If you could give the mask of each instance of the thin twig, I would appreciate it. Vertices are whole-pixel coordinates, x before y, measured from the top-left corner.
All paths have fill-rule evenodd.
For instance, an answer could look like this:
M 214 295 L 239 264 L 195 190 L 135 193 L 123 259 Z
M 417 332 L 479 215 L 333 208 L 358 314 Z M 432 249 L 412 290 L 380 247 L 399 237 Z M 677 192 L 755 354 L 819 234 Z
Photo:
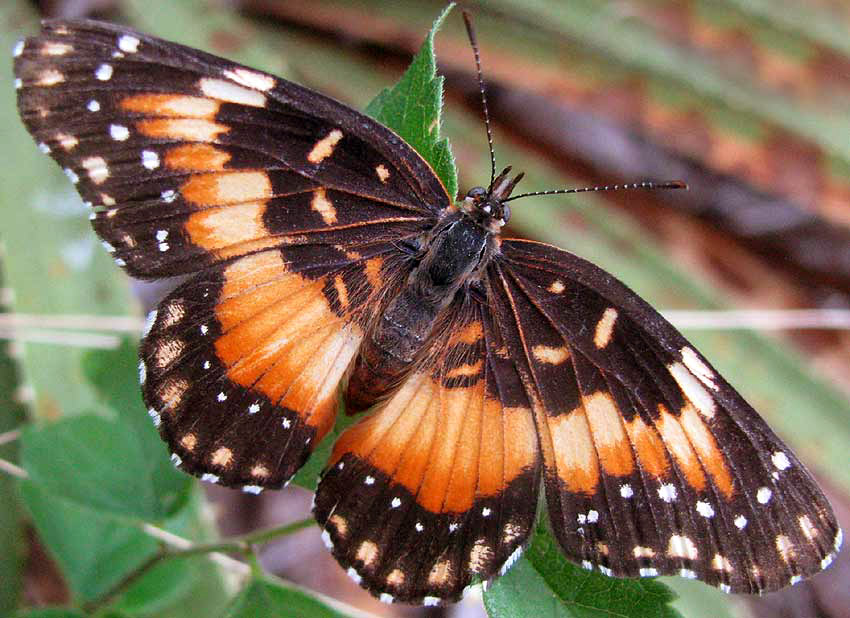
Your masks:
M 64 346 L 103 349 L 117 349 L 121 343 L 120 337 L 113 335 L 106 335 L 95 333 L 72 332 L 57 330 L 35 329 L 13 329 L 0 327 L 0 339 L 12 340 L 29 343 L 39 343 Z
M 28 474 L 26 470 L 4 459 L 0 459 L 0 471 L 4 472 L 12 476 L 22 479 L 29 479 Z
M 671 310 L 661 312 L 679 329 L 726 330 L 746 329 L 759 330 L 850 329 L 850 310 L 838 309 L 818 309 L 816 310 L 727 310 L 707 311 Z
M 14 429 L 1 433 L 0 434 L 0 445 L 6 444 L 15 441 L 19 439 L 21 435 L 21 429 Z

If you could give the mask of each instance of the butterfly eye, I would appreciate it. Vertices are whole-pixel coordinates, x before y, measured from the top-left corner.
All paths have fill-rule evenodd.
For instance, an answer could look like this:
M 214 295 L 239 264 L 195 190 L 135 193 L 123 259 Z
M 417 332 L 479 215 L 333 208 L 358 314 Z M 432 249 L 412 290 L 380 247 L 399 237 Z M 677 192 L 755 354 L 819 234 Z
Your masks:
M 479 199 L 487 195 L 487 190 L 482 187 L 474 187 L 467 192 L 467 198 Z
M 511 214 L 511 210 L 509 206 L 505 204 L 502 205 L 503 211 L 503 213 L 502 218 L 504 222 L 505 223 L 506 223 L 510 220 Z

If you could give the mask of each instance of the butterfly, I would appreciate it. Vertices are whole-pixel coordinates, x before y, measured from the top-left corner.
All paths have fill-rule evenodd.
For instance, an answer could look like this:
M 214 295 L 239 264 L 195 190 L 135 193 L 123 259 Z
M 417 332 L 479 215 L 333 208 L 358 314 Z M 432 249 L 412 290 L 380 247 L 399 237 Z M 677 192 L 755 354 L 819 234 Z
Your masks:
M 19 43 L 14 50 L 19 113 L 41 150 L 55 158 L 92 210 L 91 223 L 117 264 L 139 279 L 187 276 L 148 317 L 140 353 L 140 383 L 151 416 L 181 469 L 213 482 L 255 493 L 287 484 L 334 425 L 341 397 L 347 413 L 366 412 L 337 438 L 315 494 L 314 512 L 326 544 L 351 578 L 383 601 L 435 605 L 458 600 L 467 584 L 503 574 L 521 555 L 543 502 L 553 534 L 568 559 L 619 578 L 676 574 L 701 580 L 729 592 L 761 593 L 793 584 L 829 566 L 841 543 L 841 532 L 828 502 L 806 469 L 750 406 L 681 334 L 625 285 L 591 263 L 548 244 L 501 237 L 517 177 L 508 169 L 455 201 L 426 161 L 390 129 L 341 103 L 299 85 L 212 55 L 107 23 L 45 21 L 40 34 Z

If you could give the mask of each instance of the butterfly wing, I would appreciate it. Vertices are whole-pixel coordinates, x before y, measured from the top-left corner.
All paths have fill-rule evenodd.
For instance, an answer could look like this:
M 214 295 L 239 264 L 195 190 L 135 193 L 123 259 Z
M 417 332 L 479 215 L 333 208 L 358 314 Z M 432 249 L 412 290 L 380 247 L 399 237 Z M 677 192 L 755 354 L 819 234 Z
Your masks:
M 210 480 L 255 491 L 287 482 L 332 425 L 336 413 L 338 384 L 358 347 L 369 318 L 363 307 L 378 307 L 387 290 L 405 277 L 407 266 L 394 244 L 430 228 L 450 198 L 426 162 L 390 130 L 344 105 L 289 82 L 192 49 L 109 24 L 86 21 L 48 21 L 39 35 L 21 42 L 15 50 L 19 111 L 33 137 L 64 169 L 84 199 L 95 207 L 92 224 L 117 262 L 135 276 L 151 278 L 190 273 L 194 276 L 169 295 L 151 315 L 141 350 L 140 377 L 149 411 L 181 468 Z
M 434 605 L 457 600 L 475 577 L 485 581 L 509 567 L 520 554 L 535 519 L 541 463 L 530 406 L 512 362 L 500 352 L 505 348 L 484 307 L 468 298 L 457 298 L 431 347 L 432 354 L 407 378 L 396 393 L 339 437 L 316 493 L 314 515 L 324 529 L 323 537 L 348 575 L 382 600 Z
M 39 146 L 61 165 L 86 202 L 94 206 L 93 225 L 119 264 L 136 277 L 157 277 L 188 273 L 223 260 L 273 247 L 320 243 L 347 246 L 375 236 L 395 240 L 428 229 L 450 201 L 439 179 L 421 157 L 390 130 L 345 105 L 290 82 L 193 49 L 110 24 L 88 21 L 47 21 L 40 35 L 23 41 L 16 50 L 15 67 L 20 115 Z
M 679 575 L 700 579 L 731 593 L 773 591 L 819 571 L 833 560 L 842 536 L 829 504 L 805 468 L 740 395 L 695 351 L 683 336 L 632 291 L 596 266 L 554 247 L 529 241 L 505 240 L 501 245 L 502 257 L 488 269 L 489 296 L 505 340 L 533 404 L 545 462 L 545 488 L 551 526 L 564 551 L 572 560 L 610 575 L 627 576 Z

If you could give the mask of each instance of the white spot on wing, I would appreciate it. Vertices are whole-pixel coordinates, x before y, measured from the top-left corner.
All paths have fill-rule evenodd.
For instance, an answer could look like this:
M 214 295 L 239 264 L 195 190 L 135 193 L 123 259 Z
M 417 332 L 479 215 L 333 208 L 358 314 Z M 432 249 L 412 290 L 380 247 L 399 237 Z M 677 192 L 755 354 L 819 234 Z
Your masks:
M 156 152 L 148 150 L 144 150 L 141 154 L 142 166 L 149 170 L 153 170 L 159 167 L 160 161 L 158 154 Z
M 658 492 L 659 497 L 666 502 L 670 503 L 676 500 L 677 496 L 677 491 L 675 486 L 671 484 L 664 484 L 659 487 Z
M 364 484 L 369 485 L 370 485 L 374 484 L 375 480 L 374 477 L 370 476 L 366 476 L 364 480 Z
M 251 414 L 255 414 L 259 412 L 260 408 L 259 404 L 255 402 L 250 405 L 248 409 L 248 413 Z
M 626 499 L 631 498 L 634 494 L 633 490 L 629 484 L 623 484 L 620 488 L 620 494 L 622 498 Z
M 667 554 L 672 557 L 686 558 L 688 559 L 695 560 L 698 556 L 698 551 L 695 544 L 689 537 L 682 535 L 671 535 L 668 545 Z
M 64 172 L 73 184 L 77 184 L 79 181 L 79 177 L 73 170 L 69 168 L 64 168 Z
M 109 170 L 103 157 L 96 156 L 94 157 L 89 157 L 81 161 L 82 167 L 87 170 L 88 175 L 91 181 L 95 184 L 101 184 L 107 180 L 109 176 Z
M 432 607 L 439 606 L 441 601 L 438 597 L 430 596 L 425 596 L 423 599 L 423 605 L 427 607 L 428 606 Z
M 105 63 L 100 65 L 97 69 L 95 73 L 96 78 L 101 81 L 107 81 L 112 78 L 113 72 L 113 67 L 110 65 Z
M 713 517 L 715 513 L 713 508 L 710 503 L 702 501 L 698 501 L 696 504 L 696 509 L 699 514 L 705 518 L 709 518 Z
M 332 550 L 334 546 L 329 533 L 327 530 L 323 530 L 321 534 L 322 543 L 323 542 L 327 549 Z
M 762 487 L 758 489 L 756 496 L 757 501 L 761 504 L 767 504 L 770 500 L 772 496 L 772 491 L 766 487 Z
M 227 396 L 222 390 L 217 396 L 217 401 L 222 402 L 226 401 L 227 400 Z
M 674 362 L 668 366 L 668 370 L 679 386 L 683 393 L 706 418 L 713 418 L 716 408 L 716 404 L 713 398 L 705 388 L 683 364 L 678 362 Z
M 681 351 L 682 358 L 685 365 L 690 372 L 705 385 L 713 390 L 719 390 L 714 380 L 716 377 L 709 367 L 703 362 L 695 351 L 689 347 L 684 347 Z
M 199 83 L 200 89 L 205 95 L 211 98 L 223 101 L 255 107 L 264 107 L 266 104 L 266 97 L 259 92 L 231 83 L 233 82 L 211 78 L 202 78 Z
M 353 567 L 349 567 L 346 573 L 353 581 L 359 585 L 363 579 L 356 571 Z
M 221 478 L 217 475 L 209 473 L 205 473 L 201 476 L 201 480 L 207 482 L 214 483 L 218 483 L 219 479 Z
M 401 499 L 395 496 L 391 502 L 391 508 L 398 508 L 401 504 Z
M 783 451 L 778 451 L 773 453 L 771 460 L 773 464 L 776 468 L 780 470 L 784 470 L 791 466 L 791 462 Z
M 139 383 L 142 385 L 146 382 L 146 367 L 144 361 L 140 361 L 138 368 L 139 370 Z
M 639 575 L 642 577 L 655 577 L 659 575 L 657 569 L 649 567 L 651 568 L 643 568 L 639 569 Z
M 152 420 L 155 427 L 159 427 L 161 423 L 161 418 L 158 412 L 152 408 L 148 409 L 148 413 Z
M 387 593 L 381 593 L 379 598 L 380 602 L 387 604 L 392 604 L 394 600 L 393 596 Z
M 582 568 L 586 569 L 587 570 L 593 570 L 593 565 L 590 561 L 586 560 L 583 560 L 581 564 Z
M 256 485 L 247 485 L 242 487 L 242 490 L 244 493 L 259 494 L 263 491 L 263 487 Z
M 98 112 L 101 108 L 100 103 L 96 100 L 93 99 L 88 102 L 86 108 L 87 106 L 88 111 L 93 112 Z
M 273 77 L 253 71 L 242 68 L 234 68 L 236 69 L 223 71 L 224 76 L 244 86 L 258 90 L 265 91 L 272 89 L 275 85 L 276 81 Z
M 741 529 L 741 530 L 745 528 L 748 522 L 748 521 L 745 516 L 741 515 L 740 515 L 735 518 L 734 523 L 737 528 Z
M 125 34 L 120 37 L 118 41 L 118 46 L 121 51 L 128 53 L 135 53 L 138 51 L 138 47 L 140 43 L 139 39 L 133 36 Z
M 109 128 L 110 135 L 114 140 L 119 141 L 124 141 L 128 139 L 130 134 L 129 130 L 126 126 L 115 124 L 111 124 Z
M 24 50 L 25 44 L 24 40 L 18 40 L 14 46 L 13 51 L 13 57 L 17 57 L 21 56 Z
M 177 194 L 174 190 L 170 189 L 162 192 L 160 198 L 166 203 L 171 203 L 177 198 Z
M 14 82 L 14 86 L 16 90 L 20 90 L 21 89 L 23 84 L 21 79 L 19 78 L 15 78 Z

